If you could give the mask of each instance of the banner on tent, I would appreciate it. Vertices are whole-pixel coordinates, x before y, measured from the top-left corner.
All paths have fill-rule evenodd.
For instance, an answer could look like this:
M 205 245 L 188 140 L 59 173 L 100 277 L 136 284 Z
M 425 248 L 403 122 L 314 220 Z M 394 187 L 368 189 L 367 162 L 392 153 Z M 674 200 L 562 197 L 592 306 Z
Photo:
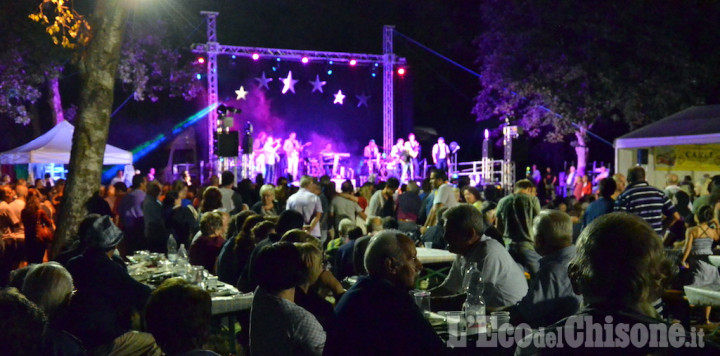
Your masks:
M 659 170 L 696 171 L 716 171 L 720 170 L 720 144 L 710 144 L 706 145 L 689 145 L 673 146 L 655 147 L 653 150 L 655 162 L 655 168 Z

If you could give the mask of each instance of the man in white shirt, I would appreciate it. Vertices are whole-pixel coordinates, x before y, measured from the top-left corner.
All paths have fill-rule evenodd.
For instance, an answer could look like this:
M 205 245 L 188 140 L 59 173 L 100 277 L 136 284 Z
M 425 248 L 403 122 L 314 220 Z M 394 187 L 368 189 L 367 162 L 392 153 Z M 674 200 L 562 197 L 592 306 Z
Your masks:
M 21 219 L 21 214 L 26 205 L 26 201 L 28 192 L 28 189 L 25 181 L 21 179 L 17 184 L 15 189 L 15 193 L 16 199 L 9 204 L 9 208 L 15 216 L 19 219 Z M 16 231 L 14 231 L 16 236 L 25 236 L 24 230 L 24 226 L 21 222 L 18 226 Z
M 449 146 L 445 142 L 444 137 L 439 137 L 437 143 L 433 146 L 432 153 L 433 162 L 436 168 L 439 170 L 447 171 L 447 159 L 450 153 Z
M 321 232 L 319 223 L 323 213 L 322 205 L 318 196 L 310 191 L 311 185 L 315 184 L 312 177 L 308 176 L 303 176 L 300 181 L 300 190 L 296 193 L 289 197 L 286 206 L 287 210 L 294 210 L 301 213 L 303 215 L 304 223 L 304 229 L 313 236 L 321 239 Z
M 394 177 L 390 177 L 386 183 L 385 187 L 381 190 L 376 191 L 370 199 L 366 212 L 368 217 L 381 216 L 379 217 L 394 216 L 394 195 L 400 184 L 398 179 Z M 387 204 L 392 204 L 392 206 L 387 206 Z
M 22 228 L 22 224 L 19 215 L 17 215 L 10 209 L 9 204 L 14 200 L 15 192 L 7 185 L 0 186 L 0 232 L 4 238 L 10 237 L 17 238 L 23 238 L 25 234 L 20 232 Z
M 434 197 L 433 205 L 431 209 L 423 229 L 422 232 L 431 226 L 434 226 L 437 222 L 437 213 L 441 208 L 445 207 L 449 209 L 458 205 L 459 203 L 455 196 L 455 193 L 452 186 L 448 183 L 445 171 L 441 170 L 433 170 L 430 174 L 430 182 L 436 190 Z

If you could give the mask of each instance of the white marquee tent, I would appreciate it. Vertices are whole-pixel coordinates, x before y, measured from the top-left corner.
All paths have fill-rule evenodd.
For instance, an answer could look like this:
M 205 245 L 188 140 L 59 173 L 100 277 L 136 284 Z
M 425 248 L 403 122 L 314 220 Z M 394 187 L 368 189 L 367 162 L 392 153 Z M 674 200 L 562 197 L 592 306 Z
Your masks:
M 27 143 L 14 149 L 0 153 L 0 164 L 69 164 L 70 156 L 74 126 L 66 121 L 62 121 L 46 133 Z M 133 157 L 131 152 L 119 148 L 108 144 L 106 145 L 103 163 L 105 165 L 132 164 Z
M 665 183 L 665 176 L 669 173 L 675 173 L 682 179 L 684 175 L 691 175 L 695 182 L 699 182 L 703 174 L 717 174 L 720 169 L 720 105 L 692 106 L 691 107 L 627 134 L 616 139 L 614 143 L 615 151 L 615 164 L 617 172 L 625 174 L 627 169 L 640 163 L 646 168 L 648 182 L 662 188 Z M 638 158 L 646 158 L 648 162 L 638 162 Z

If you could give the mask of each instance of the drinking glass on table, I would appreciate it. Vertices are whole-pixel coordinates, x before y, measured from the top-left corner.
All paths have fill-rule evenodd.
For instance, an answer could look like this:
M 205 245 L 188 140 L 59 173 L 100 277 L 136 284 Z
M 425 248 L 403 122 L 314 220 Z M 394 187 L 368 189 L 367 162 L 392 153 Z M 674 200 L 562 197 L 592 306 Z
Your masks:
M 424 242 L 424 247 L 428 249 L 431 249 L 432 247 L 432 242 Z
M 416 290 L 412 291 L 415 302 L 422 311 L 424 316 L 428 316 L 431 310 L 430 301 L 431 297 L 431 293 L 429 291 Z

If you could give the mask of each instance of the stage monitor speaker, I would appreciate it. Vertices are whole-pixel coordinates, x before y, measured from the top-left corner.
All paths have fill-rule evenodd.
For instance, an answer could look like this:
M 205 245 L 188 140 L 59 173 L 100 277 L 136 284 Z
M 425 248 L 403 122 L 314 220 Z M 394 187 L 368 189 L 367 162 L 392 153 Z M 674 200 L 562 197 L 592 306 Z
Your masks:
M 239 152 L 238 149 L 238 131 L 231 131 L 227 133 L 221 133 L 217 134 L 218 148 L 217 156 L 221 157 L 237 157 Z
M 647 165 L 648 163 L 648 149 L 638 149 L 637 152 L 637 164 L 640 165 Z

